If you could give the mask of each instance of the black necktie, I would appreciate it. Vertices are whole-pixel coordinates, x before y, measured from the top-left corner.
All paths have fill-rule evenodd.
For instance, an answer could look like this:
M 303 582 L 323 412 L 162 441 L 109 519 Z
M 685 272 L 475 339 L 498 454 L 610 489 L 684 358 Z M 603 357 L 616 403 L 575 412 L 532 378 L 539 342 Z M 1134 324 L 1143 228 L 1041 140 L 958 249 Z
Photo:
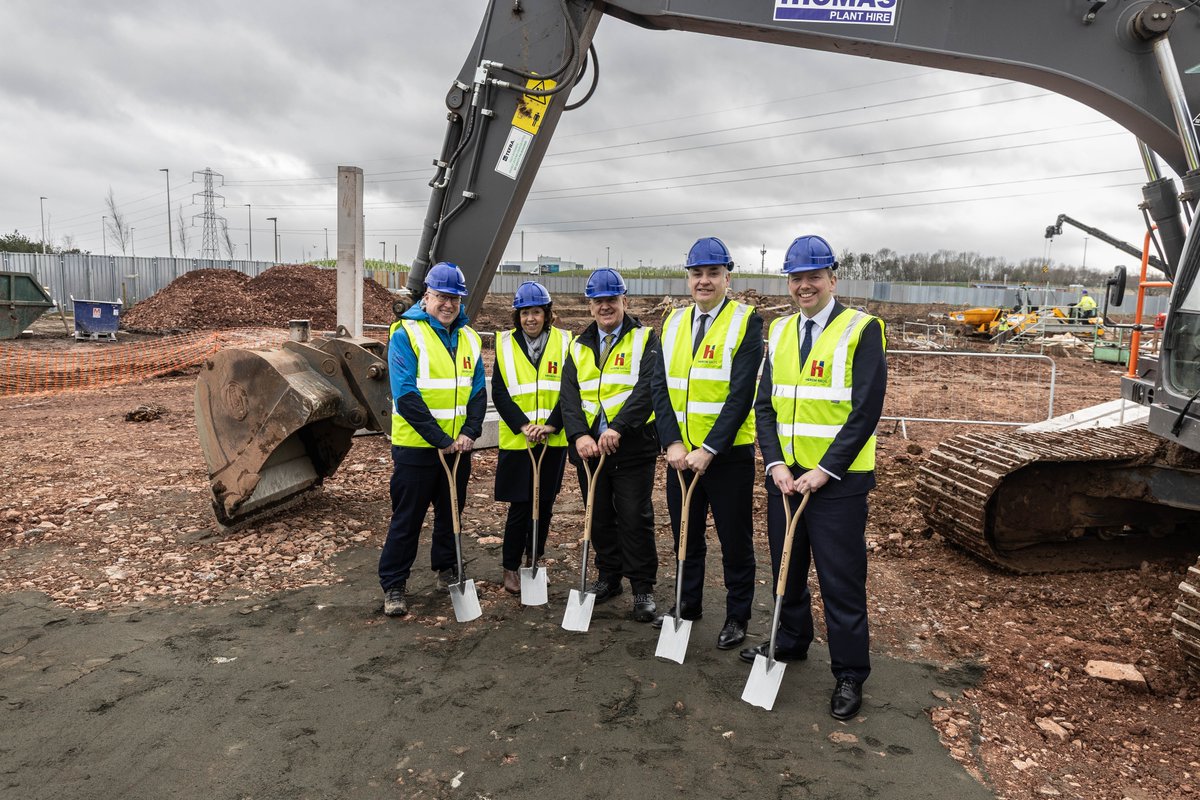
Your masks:
M 708 313 L 700 315 L 696 332 L 694 337 L 693 348 L 693 356 L 698 351 L 705 335 L 709 318 Z
M 808 359 L 812 345 L 812 331 L 815 324 L 814 320 L 809 319 L 805 321 L 805 331 L 800 353 L 800 362 L 802 367 Z

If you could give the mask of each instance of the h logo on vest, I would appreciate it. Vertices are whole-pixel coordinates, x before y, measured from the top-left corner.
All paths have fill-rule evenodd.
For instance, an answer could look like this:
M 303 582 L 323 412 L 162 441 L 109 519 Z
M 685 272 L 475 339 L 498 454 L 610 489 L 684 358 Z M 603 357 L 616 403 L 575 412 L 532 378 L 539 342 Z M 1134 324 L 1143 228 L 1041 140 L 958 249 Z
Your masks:
M 465 370 L 470 370 L 472 367 L 472 360 L 470 355 L 464 355 L 462 361 L 462 368 Z
M 558 373 L 558 361 L 549 361 L 546 368 L 547 374 L 553 375 Z
M 810 366 L 810 377 L 822 378 L 824 377 L 825 363 L 824 359 L 819 361 L 813 361 Z
M 624 367 L 626 363 L 626 354 L 623 352 L 616 354 L 613 361 L 613 365 L 616 367 Z
M 711 360 L 715 358 L 715 346 L 711 345 L 704 345 L 702 355 L 702 359 Z

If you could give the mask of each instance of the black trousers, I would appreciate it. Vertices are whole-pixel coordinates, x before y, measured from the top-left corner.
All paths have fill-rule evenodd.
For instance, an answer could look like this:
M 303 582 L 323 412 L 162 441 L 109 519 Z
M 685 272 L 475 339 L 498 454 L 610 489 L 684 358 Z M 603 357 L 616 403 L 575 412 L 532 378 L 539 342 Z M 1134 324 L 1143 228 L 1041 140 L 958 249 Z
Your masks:
M 867 493 L 839 495 L 832 479 L 830 483 L 813 493 L 796 529 L 791 555 L 787 585 L 783 597 L 777 648 L 807 650 L 814 637 L 814 632 L 808 576 L 810 565 L 815 565 L 824 607 L 832 671 L 835 676 L 865 681 L 870 672 L 869 641 L 866 595 L 867 560 L 865 540 L 867 513 Z M 768 533 L 773 569 L 772 595 L 778 578 L 786 529 L 781 495 L 768 476 Z M 801 494 L 788 497 L 792 510 L 799 506 Z
M 595 551 L 595 561 L 600 578 L 617 583 L 627 577 L 634 593 L 652 593 L 656 579 L 658 563 L 654 540 L 654 517 L 652 497 L 656 455 L 625 460 L 609 457 L 597 478 L 592 527 L 592 544 Z M 577 470 L 581 490 L 586 501 L 588 486 L 585 472 L 580 466 Z M 591 460 L 593 470 L 597 460 Z
M 509 451 L 501 450 L 497 461 L 496 499 L 510 502 L 506 521 L 502 551 L 502 565 L 504 569 L 517 570 L 532 553 L 532 462 L 525 451 Z M 538 558 L 543 558 L 554 505 L 561 487 L 566 459 L 566 447 L 549 447 L 542 456 L 543 446 L 533 448 L 533 456 L 542 458 L 539 473 L 540 492 Z
M 726 616 L 746 624 L 751 616 L 756 565 L 753 544 L 753 487 L 756 469 L 752 449 L 743 457 L 716 456 L 694 489 L 689 514 L 688 539 L 683 572 L 682 603 L 689 615 L 702 609 L 705 566 L 707 547 L 706 536 L 707 518 L 710 507 L 720 546 L 726 595 Z M 668 467 L 666 482 L 666 494 L 677 556 L 681 516 L 682 497 L 677 473 Z M 683 474 L 687 481 L 695 480 L 693 472 L 688 471 Z
M 381 554 L 378 568 L 381 587 L 385 591 L 406 584 L 416 557 L 420 531 L 430 504 L 435 508 L 431 547 L 431 569 L 438 571 L 457 565 L 448 479 L 439 461 L 433 466 L 419 467 L 397 461 L 397 447 L 392 447 L 394 468 L 389 487 L 392 506 L 392 515 L 386 539 Z M 461 457 L 456 477 L 460 514 L 464 505 L 471 468 L 470 454 Z M 453 467 L 453 455 L 447 459 Z

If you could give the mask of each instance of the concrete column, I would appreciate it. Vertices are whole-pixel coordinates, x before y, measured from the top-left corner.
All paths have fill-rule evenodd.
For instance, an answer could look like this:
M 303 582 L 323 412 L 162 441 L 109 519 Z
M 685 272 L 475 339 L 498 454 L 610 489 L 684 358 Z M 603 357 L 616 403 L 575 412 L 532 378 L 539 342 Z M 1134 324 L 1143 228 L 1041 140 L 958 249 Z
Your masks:
M 338 166 L 337 252 L 337 324 L 343 327 L 353 336 L 360 337 L 363 333 L 364 226 L 363 219 L 364 197 L 364 176 L 361 168 L 346 166 Z

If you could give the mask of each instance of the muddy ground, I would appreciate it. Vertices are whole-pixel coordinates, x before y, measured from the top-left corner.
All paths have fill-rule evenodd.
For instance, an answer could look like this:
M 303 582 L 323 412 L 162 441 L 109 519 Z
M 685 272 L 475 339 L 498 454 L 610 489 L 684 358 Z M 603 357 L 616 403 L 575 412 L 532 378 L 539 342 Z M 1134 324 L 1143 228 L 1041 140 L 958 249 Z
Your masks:
M 565 594 L 577 576 L 581 502 L 572 474 L 564 483 L 550 545 L 551 607 L 524 608 L 500 589 L 498 534 L 505 509 L 490 499 L 495 453 L 477 454 L 476 481 L 464 517 L 465 549 L 485 607 L 482 620 L 460 626 L 427 569 L 413 575 L 413 614 L 399 621 L 381 617 L 374 565 L 387 522 L 388 444 L 380 437 L 362 437 L 320 496 L 284 517 L 234 534 L 219 533 L 208 509 L 205 467 L 194 434 L 190 375 L 137 386 L 68 395 L 0 398 L 0 486 L 0 726 L 0 796 L 11 797 L 608 797 L 715 796 L 834 797 L 1177 798 L 1195 794 L 1200 758 L 1195 692 L 1168 632 L 1178 583 L 1195 554 L 1123 571 L 1018 578 L 982 566 L 927 530 L 911 496 L 922 456 L 956 428 L 917 424 L 880 436 L 879 476 L 868 530 L 874 671 L 860 718 L 841 724 L 828 717 L 828 655 L 818 646 L 809 662 L 789 666 L 775 711 L 762 713 L 737 699 L 748 671 L 735 657 L 711 647 L 721 621 L 716 602 L 695 629 L 684 666 L 653 658 L 656 632 L 628 620 L 628 594 L 597 609 L 590 634 L 568 634 L 559 627 Z M 1117 396 L 1115 370 L 1066 351 L 1058 355 L 1060 412 Z M 1091 658 L 1134 664 L 1148 679 L 1146 692 L 1089 678 L 1083 668 Z M 661 489 L 657 494 L 661 601 L 670 591 L 673 562 Z M 771 615 L 765 537 L 760 537 L 762 570 L 752 637 L 766 635 Z M 893 306 L 876 309 L 894 325 L 931 311 Z M 36 340 L 2 346 L 58 348 L 52 327 Z M 711 559 L 709 599 L 720 598 L 718 565 Z M 161 411 L 127 422 L 125 414 L 147 403 Z M 501 303 L 490 303 L 484 315 L 507 317 Z

